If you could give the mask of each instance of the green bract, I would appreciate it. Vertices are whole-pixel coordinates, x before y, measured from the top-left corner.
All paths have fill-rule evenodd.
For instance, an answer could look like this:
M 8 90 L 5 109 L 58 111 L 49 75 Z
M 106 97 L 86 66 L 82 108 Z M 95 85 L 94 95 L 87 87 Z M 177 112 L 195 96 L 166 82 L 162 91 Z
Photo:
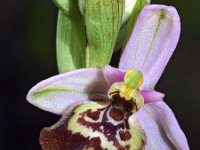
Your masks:
M 134 8 L 135 8 L 135 7 L 136 2 L 138 6 L 138 1 L 140 4 L 140 1 L 144 2 L 149 4 L 150 2 L 150 0 L 124 0 L 124 5 L 122 19 L 122 25 L 128 21 L 131 15 Z M 85 5 L 84 7 L 84 1 L 86 0 L 78 0 L 79 6 L 80 11 L 83 16 L 84 16 L 84 9 Z
M 89 67 L 100 67 L 100 68 L 107 64 L 109 64 L 114 48 L 120 28 L 121 24 L 123 8 L 123 0 L 117 0 L 119 1 L 113 0 L 85 0 L 84 7 L 85 16 L 84 14 L 88 44 L 87 42 L 86 57 L 86 66 Z
M 85 67 L 85 56 L 86 38 L 83 20 L 78 8 L 78 2 L 74 0 L 54 0 L 54 1 L 60 9 L 58 16 L 57 31 L 56 45 L 57 53 L 57 59 L 58 69 L 60 73 L 79 68 L 81 68 Z
M 57 60 L 58 68 L 60 73 L 72 70 L 79 68 L 92 67 L 102 68 L 102 67 L 110 62 L 114 49 L 114 48 L 118 49 L 122 47 L 123 43 L 126 43 L 129 37 L 133 27 L 136 19 L 139 13 L 146 4 L 148 4 L 147 0 L 85 0 L 53 0 L 53 1 L 59 9 L 57 29 L 57 37 L 56 41 L 57 49 Z M 131 18 L 129 20 L 130 14 Z M 120 27 L 123 25 L 123 28 Z

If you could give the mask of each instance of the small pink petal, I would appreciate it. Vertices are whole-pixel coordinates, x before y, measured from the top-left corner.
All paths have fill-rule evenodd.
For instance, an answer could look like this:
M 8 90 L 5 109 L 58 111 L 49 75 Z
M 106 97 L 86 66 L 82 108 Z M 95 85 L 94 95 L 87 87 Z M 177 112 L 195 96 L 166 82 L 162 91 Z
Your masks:
M 134 28 L 130 38 L 127 44 L 123 53 L 120 61 L 119 68 L 125 71 L 131 69 L 137 69 L 142 71 L 144 76 L 144 82 L 141 89 L 149 89 L 155 86 L 166 66 L 178 42 L 180 34 L 180 19 L 178 14 L 175 8 L 163 5 L 146 5 L 140 14 Z
M 108 83 L 110 85 L 111 85 L 116 82 L 123 82 L 124 78 L 124 76 L 125 72 L 123 72 L 120 70 L 112 67 L 108 65 L 106 65 L 103 70 L 103 72 L 105 79 Z
M 164 94 L 157 91 L 151 90 L 142 90 L 141 93 L 144 98 L 144 101 L 147 105 L 147 103 L 151 103 L 159 101 L 162 101 L 165 96 Z
M 54 76 L 41 82 L 36 85 L 28 92 L 27 99 L 30 103 L 44 110 L 57 114 L 62 114 L 65 109 L 70 106 L 79 103 L 89 100 L 94 97 L 98 97 L 102 95 L 106 95 L 109 88 L 109 87 L 107 83 L 104 78 L 103 73 L 102 71 L 98 69 L 94 69 L 90 68 L 91 69 L 81 69 L 70 72 L 69 72 Z
M 180 150 L 189 150 L 189 148 L 187 140 L 176 119 L 171 109 L 163 102 L 155 102 L 157 103 L 145 104 L 144 106 L 141 110 L 135 113 L 136 117 L 138 118 L 139 122 L 144 130 L 147 138 L 147 142 L 146 149 L 148 150 L 152 149 L 165 150 L 175 149 Z

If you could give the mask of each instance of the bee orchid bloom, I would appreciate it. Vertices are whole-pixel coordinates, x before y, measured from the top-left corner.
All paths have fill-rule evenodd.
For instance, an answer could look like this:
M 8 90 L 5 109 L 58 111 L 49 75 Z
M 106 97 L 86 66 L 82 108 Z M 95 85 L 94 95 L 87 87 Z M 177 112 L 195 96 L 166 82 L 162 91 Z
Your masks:
M 34 105 L 44 110 L 54 113 L 63 115 L 61 119 L 53 126 L 42 130 L 40 136 L 40 144 L 44 150 L 82 149 L 111 149 L 115 150 L 140 149 L 154 149 L 159 150 L 176 149 L 187 150 L 189 149 L 186 137 L 179 126 L 177 121 L 172 111 L 163 100 L 164 94 L 153 90 L 163 72 L 178 42 L 180 34 L 180 21 L 179 16 L 175 8 L 162 5 L 149 5 L 144 7 L 138 18 L 129 40 L 125 48 L 121 57 L 118 69 L 107 65 L 102 69 L 88 68 L 76 70 L 55 76 L 41 82 L 31 89 L 27 96 L 27 100 Z

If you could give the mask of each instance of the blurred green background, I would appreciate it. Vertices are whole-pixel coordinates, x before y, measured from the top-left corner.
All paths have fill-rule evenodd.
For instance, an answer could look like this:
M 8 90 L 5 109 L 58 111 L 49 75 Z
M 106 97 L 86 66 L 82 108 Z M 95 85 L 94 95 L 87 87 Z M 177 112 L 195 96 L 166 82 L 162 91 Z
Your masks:
M 38 82 L 53 75 L 57 74 L 55 47 L 55 38 L 57 14 L 57 9 L 50 0 L 8 0 L 0 2 L 0 78 L 0 150 L 39 150 L 40 146 L 38 140 L 40 129 L 45 126 L 49 126 L 55 123 L 60 117 L 40 110 L 29 104 L 25 99 L 27 93 L 30 88 Z M 178 120 L 188 139 L 191 150 L 200 149 L 200 93 L 199 89 L 200 81 L 200 32 L 200 0 L 195 0 L 191 1 L 187 0 L 155 0 L 151 3 L 160 3 L 175 6 L 180 14 L 182 23 L 182 34 L 177 48 L 170 62 L 156 88 L 158 90 L 166 94 L 165 101 L 173 110 Z

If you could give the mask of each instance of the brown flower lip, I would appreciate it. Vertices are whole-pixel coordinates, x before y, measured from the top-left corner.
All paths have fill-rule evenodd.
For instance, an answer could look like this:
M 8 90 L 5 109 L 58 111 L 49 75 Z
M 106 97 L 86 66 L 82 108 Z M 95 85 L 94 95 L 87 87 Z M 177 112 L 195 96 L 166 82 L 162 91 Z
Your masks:
M 112 107 L 111 102 L 104 105 L 99 106 L 99 104 L 93 102 L 89 102 L 77 106 L 69 113 L 63 115 L 63 117 L 59 120 L 57 124 L 49 128 L 43 128 L 40 134 L 40 143 L 43 150 L 84 150 L 88 149 L 103 150 L 110 149 L 114 148 L 117 150 L 129 150 L 131 147 L 130 142 L 132 139 L 132 135 L 128 121 L 130 115 L 119 109 Z M 93 136 L 97 134 L 99 136 Z M 109 143 L 111 147 L 109 148 Z

